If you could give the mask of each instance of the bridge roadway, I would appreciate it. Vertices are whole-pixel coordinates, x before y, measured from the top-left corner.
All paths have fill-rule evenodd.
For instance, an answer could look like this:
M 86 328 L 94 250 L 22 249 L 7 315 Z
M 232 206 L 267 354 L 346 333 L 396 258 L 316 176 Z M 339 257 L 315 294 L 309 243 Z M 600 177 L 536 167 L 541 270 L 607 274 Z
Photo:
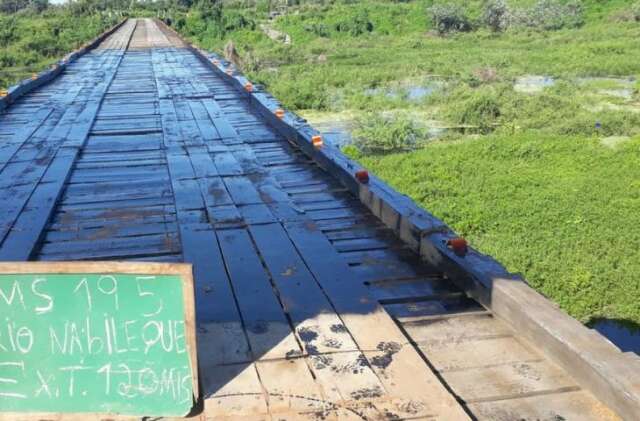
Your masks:
M 205 404 L 198 417 L 205 419 L 378 419 L 605 420 L 617 417 L 516 331 L 454 286 L 452 282 L 419 259 L 338 182 L 268 125 L 253 109 L 245 97 L 204 65 L 171 31 L 152 20 L 130 20 L 95 49 L 76 61 L 51 83 L 21 98 L 0 116 L 0 260 L 110 260 L 186 262 L 194 263 L 200 366 Z

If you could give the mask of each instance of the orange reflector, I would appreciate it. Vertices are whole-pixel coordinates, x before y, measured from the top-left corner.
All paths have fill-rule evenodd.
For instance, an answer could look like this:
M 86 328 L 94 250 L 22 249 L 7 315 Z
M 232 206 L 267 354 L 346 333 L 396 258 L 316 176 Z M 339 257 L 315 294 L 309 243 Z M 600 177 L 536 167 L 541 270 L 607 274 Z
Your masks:
M 449 239 L 447 242 L 447 246 L 454 251 L 454 253 L 461 256 L 466 254 L 468 249 L 468 244 L 466 240 L 464 238 L 460 237 L 455 237 L 457 238 Z
M 36 73 L 33 73 L 31 77 L 32 80 L 36 80 L 38 77 Z
M 358 170 L 355 174 L 355 178 L 360 182 L 365 184 L 369 182 L 369 176 L 368 171 L 364 170 Z
M 275 114 L 279 119 L 283 119 L 285 114 L 284 110 L 282 109 L 277 109 L 275 110 Z
M 4 97 L 8 96 L 8 91 L 3 89 L 4 90 L 0 90 L 0 97 Z
M 248 92 L 252 92 L 253 90 L 253 86 L 251 82 L 247 82 L 244 86 L 245 90 Z
M 323 140 L 321 136 L 319 135 L 314 135 L 312 138 L 312 143 L 314 147 L 319 148 L 323 146 Z

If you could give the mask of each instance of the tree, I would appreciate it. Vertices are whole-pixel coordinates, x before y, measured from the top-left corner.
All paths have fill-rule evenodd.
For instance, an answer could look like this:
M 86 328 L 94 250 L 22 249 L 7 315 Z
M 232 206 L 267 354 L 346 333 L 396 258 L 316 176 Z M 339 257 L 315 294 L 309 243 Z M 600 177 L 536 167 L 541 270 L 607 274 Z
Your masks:
M 30 7 L 39 13 L 45 10 L 49 7 L 49 3 L 48 0 L 31 0 L 30 3 Z
M 29 0 L 0 0 L 0 12 L 7 13 L 15 13 L 29 6 Z

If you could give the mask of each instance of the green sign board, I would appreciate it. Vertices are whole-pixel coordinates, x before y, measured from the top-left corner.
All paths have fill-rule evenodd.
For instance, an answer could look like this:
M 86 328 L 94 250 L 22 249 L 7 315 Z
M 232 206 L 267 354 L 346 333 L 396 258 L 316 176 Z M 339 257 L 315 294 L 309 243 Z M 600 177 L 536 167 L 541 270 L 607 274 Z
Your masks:
M 0 263 L 0 413 L 95 413 L 158 416 L 183 416 L 190 412 L 197 394 L 197 386 L 192 278 L 190 265 L 107 263 L 92 262 L 88 263 Z

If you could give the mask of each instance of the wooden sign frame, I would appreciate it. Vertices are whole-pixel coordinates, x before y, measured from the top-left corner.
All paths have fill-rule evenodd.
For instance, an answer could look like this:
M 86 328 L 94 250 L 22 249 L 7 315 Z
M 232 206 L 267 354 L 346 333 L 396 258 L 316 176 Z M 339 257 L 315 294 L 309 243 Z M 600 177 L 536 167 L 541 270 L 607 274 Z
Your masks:
M 0 262 L 0 275 L 13 274 L 91 274 L 168 275 L 179 276 L 182 281 L 183 300 L 184 304 L 185 338 L 192 370 L 192 384 L 194 395 L 194 407 L 200 397 L 198 375 L 198 367 L 195 316 L 195 298 L 194 294 L 192 264 L 182 263 L 87 261 L 69 261 L 67 262 Z M 48 420 L 65 421 L 107 420 L 111 421 L 122 420 L 140 420 L 142 416 L 126 415 L 120 415 L 105 413 L 50 413 L 0 412 L 0 421 L 33 421 Z

